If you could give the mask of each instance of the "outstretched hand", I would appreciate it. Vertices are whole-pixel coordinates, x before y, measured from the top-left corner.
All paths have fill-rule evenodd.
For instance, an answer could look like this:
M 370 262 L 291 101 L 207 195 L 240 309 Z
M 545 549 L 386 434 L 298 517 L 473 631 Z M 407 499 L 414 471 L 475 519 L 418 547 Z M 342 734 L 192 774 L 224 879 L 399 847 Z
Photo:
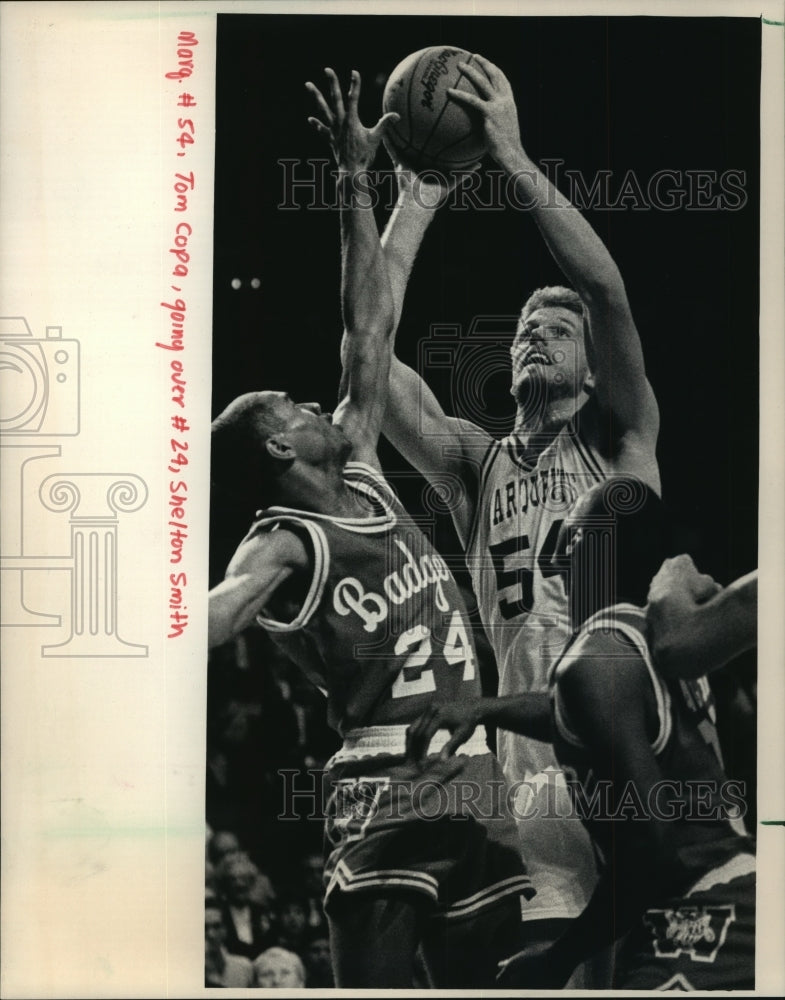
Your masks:
M 475 53 L 474 60 L 478 66 L 463 62 L 457 63 L 458 67 L 474 86 L 477 94 L 449 87 L 447 91 L 449 97 L 464 106 L 477 112 L 481 117 L 488 152 L 495 161 L 503 166 L 506 158 L 515 153 L 522 151 L 517 109 L 511 86 L 504 73 L 490 61 Z
M 444 705 L 431 704 L 417 720 L 408 727 L 406 735 L 406 755 L 408 761 L 422 767 L 428 754 L 428 749 L 432 738 L 439 729 L 447 729 L 453 734 L 440 751 L 439 759 L 443 761 L 454 755 L 458 748 L 471 737 L 479 721 L 476 706 L 456 703 Z
M 401 117 L 392 111 L 386 114 L 371 128 L 364 127 L 359 119 L 357 109 L 361 86 L 360 74 L 354 69 L 351 74 L 351 80 L 345 103 L 336 73 L 329 67 L 324 70 L 329 82 L 328 100 L 312 82 L 307 82 L 306 87 L 316 100 L 322 118 L 311 116 L 307 120 L 319 133 L 328 139 L 339 170 L 353 173 L 368 169 L 373 161 L 387 128 Z

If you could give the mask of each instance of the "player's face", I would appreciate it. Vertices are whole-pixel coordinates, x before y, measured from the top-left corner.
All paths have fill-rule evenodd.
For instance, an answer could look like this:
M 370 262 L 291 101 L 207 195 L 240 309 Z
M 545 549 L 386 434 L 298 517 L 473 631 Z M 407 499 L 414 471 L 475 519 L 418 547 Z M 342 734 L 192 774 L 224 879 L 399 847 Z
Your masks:
M 323 413 L 319 404 L 315 402 L 295 403 L 288 394 L 282 392 L 265 394 L 268 398 L 267 404 L 272 413 L 284 422 L 285 428 L 283 432 L 299 459 L 309 464 L 319 464 L 328 459 L 345 457 L 351 450 L 351 445 L 340 427 L 332 423 L 332 413 Z
M 588 375 L 583 317 L 571 310 L 560 306 L 545 306 L 531 312 L 515 339 L 512 352 L 513 367 L 511 393 L 520 404 L 529 403 L 533 391 L 538 391 L 546 408 L 549 399 L 561 399 L 568 395 L 578 396 Z

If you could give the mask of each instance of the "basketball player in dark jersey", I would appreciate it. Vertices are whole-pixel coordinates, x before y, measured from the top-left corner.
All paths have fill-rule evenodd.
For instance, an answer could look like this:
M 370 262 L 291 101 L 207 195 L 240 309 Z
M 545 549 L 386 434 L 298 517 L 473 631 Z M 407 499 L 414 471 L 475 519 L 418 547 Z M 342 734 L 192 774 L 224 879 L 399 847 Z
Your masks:
M 523 307 L 512 347 L 512 393 L 518 406 L 513 433 L 499 442 L 470 421 L 449 417 L 417 373 L 394 358 L 385 433 L 406 459 L 427 478 L 459 480 L 463 489 L 451 512 L 473 582 L 482 621 L 497 658 L 500 695 L 547 690 L 547 673 L 569 634 L 566 599 L 561 578 L 550 570 L 549 561 L 559 529 L 577 495 L 614 473 L 631 473 L 659 491 L 659 476 L 655 453 L 659 419 L 655 398 L 645 373 L 643 353 L 619 270 L 601 240 L 574 206 L 552 185 L 522 148 L 514 96 L 503 72 L 477 54 L 476 65 L 459 65 L 478 93 L 450 90 L 451 95 L 482 118 L 489 155 L 506 172 L 516 205 L 526 205 L 559 269 L 572 286 L 537 289 Z M 596 876 L 590 843 L 580 824 L 539 820 L 538 797 L 555 792 L 565 804 L 570 798 L 549 744 L 507 732 L 499 733 L 498 753 L 507 779 L 522 790 L 517 809 L 522 844 L 537 894 L 526 914 L 530 934 L 553 940 L 562 922 L 578 915 L 589 898 Z M 406 285 L 419 245 L 435 212 L 439 192 L 421 190 L 425 182 L 399 167 L 399 198 L 382 239 L 398 318 L 401 312 Z
M 617 478 L 595 487 L 579 499 L 563 528 L 556 558 L 559 571 L 565 572 L 575 633 L 551 672 L 550 706 L 539 695 L 520 695 L 472 706 L 433 707 L 410 729 L 410 754 L 417 760 L 432 728 L 445 726 L 455 733 L 441 753 L 446 760 L 477 719 L 539 735 L 548 718 L 557 758 L 569 776 L 574 808 L 570 820 L 581 819 L 591 835 L 603 874 L 587 907 L 548 951 L 529 949 L 506 964 L 498 985 L 561 988 L 575 965 L 621 937 L 612 985 L 619 989 L 753 989 L 755 872 L 753 847 L 742 826 L 743 788 L 724 773 L 714 720 L 714 706 L 706 678 L 666 678 L 656 669 L 647 644 L 645 606 L 648 582 L 666 553 L 667 533 L 661 502 L 639 480 Z M 563 547 L 569 563 L 558 554 Z
M 295 404 L 285 393 L 259 392 L 237 398 L 213 423 L 213 477 L 237 481 L 265 503 L 230 563 L 225 581 L 210 594 L 210 641 L 217 644 L 258 622 L 328 697 L 328 718 L 345 742 L 327 766 L 326 902 L 336 983 L 340 987 L 411 987 L 418 946 L 435 986 L 481 987 L 493 984 L 496 963 L 521 947 L 521 903 L 534 894 L 519 853 L 514 823 L 508 811 L 494 807 L 490 797 L 504 785 L 501 769 L 479 734 L 458 763 L 433 759 L 425 770 L 412 769 L 405 760 L 405 728 L 434 700 L 472 701 L 480 696 L 479 675 L 465 607 L 448 567 L 401 506 L 381 475 L 376 448 L 386 402 L 392 343 L 392 299 L 372 208 L 360 205 L 367 170 L 390 115 L 368 130 L 357 119 L 359 76 L 354 74 L 345 107 L 335 74 L 329 69 L 330 101 L 309 83 L 321 115 L 311 123 L 328 137 L 338 164 L 342 239 L 342 304 L 344 319 L 342 398 L 332 418 L 315 404 Z M 449 734 L 436 737 L 436 750 Z

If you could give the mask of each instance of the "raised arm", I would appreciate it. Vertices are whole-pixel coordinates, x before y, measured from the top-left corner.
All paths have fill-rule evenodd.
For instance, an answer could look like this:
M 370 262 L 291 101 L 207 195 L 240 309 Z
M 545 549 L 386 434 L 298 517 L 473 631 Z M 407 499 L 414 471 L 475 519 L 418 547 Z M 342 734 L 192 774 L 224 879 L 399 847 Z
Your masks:
M 432 482 L 446 475 L 461 482 L 463 497 L 452 511 L 459 535 L 465 540 L 472 522 L 479 466 L 485 449 L 490 443 L 491 437 L 474 423 L 447 415 L 441 405 L 420 374 L 393 355 L 391 366 L 389 400 L 384 425 L 385 436 L 420 473 Z M 396 161 L 394 149 L 387 147 L 396 166 L 399 197 L 381 237 L 393 298 L 396 331 L 401 317 L 407 284 L 423 238 L 437 211 L 461 177 L 456 173 L 442 182 L 421 178 Z
M 340 207 L 342 259 L 341 301 L 344 325 L 341 353 L 343 369 L 340 392 L 341 399 L 334 415 L 334 422 L 340 425 L 354 446 L 353 457 L 378 466 L 376 447 L 386 407 L 394 323 L 393 302 L 384 258 L 374 217 L 368 170 L 374 158 L 386 127 L 400 116 L 387 113 L 372 129 L 365 128 L 359 120 L 357 109 L 361 83 L 359 74 L 353 70 L 345 105 L 335 72 L 328 68 L 329 102 L 311 82 L 306 85 L 315 98 L 322 118 L 309 117 L 309 122 L 329 140 L 338 168 L 338 191 Z
M 475 110 L 482 116 L 489 153 L 513 180 L 515 202 L 528 207 L 552 255 L 568 281 L 579 294 L 587 309 L 596 398 L 600 406 L 614 415 L 617 435 L 630 430 L 651 439 L 656 439 L 658 420 L 656 401 L 645 374 L 643 353 L 619 269 L 602 241 L 579 211 L 555 188 L 526 153 L 521 142 L 516 105 L 510 84 L 501 69 L 476 54 L 474 58 L 484 72 L 471 64 L 458 64 L 476 88 L 479 95 L 453 89 L 447 91 L 453 99 Z
M 334 71 L 327 69 L 330 85 L 329 103 L 312 83 L 306 84 L 319 105 L 321 117 L 308 119 L 329 140 L 339 169 L 339 195 L 341 199 L 343 260 L 342 302 L 344 317 L 342 400 L 334 415 L 355 445 L 354 456 L 375 465 L 378 434 L 383 421 L 385 435 L 422 474 L 433 480 L 446 474 L 460 479 L 463 489 L 454 513 L 459 532 L 466 537 L 473 512 L 472 501 L 483 450 L 491 438 L 471 423 L 448 417 L 432 392 L 416 372 L 392 356 L 394 335 L 401 312 L 406 286 L 421 241 L 436 208 L 446 197 L 455 179 L 443 185 L 426 183 L 398 165 L 399 200 L 380 243 L 372 210 L 373 201 L 368 190 L 368 170 L 388 124 L 399 116 L 386 114 L 373 129 L 364 129 L 357 116 L 360 76 L 354 72 L 345 107 Z
M 256 617 L 269 601 L 279 586 L 298 572 L 308 568 L 308 557 L 304 544 L 295 534 L 284 529 L 279 529 L 267 534 L 256 535 L 241 543 L 231 561 L 224 580 L 208 593 L 208 648 L 219 646 L 234 638 L 255 622 Z
M 754 647 L 757 641 L 757 570 L 742 577 L 723 589 L 710 577 L 699 572 L 689 555 L 681 555 L 665 561 L 651 583 L 648 596 L 647 613 L 649 640 L 657 666 L 667 676 L 694 678 L 719 668 L 740 654 Z

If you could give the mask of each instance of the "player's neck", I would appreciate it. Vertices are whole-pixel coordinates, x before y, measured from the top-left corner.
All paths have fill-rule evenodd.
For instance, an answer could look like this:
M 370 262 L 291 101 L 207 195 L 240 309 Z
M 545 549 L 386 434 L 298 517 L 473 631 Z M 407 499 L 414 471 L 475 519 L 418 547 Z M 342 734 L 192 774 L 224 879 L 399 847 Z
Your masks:
M 525 448 L 535 451 L 541 451 L 548 439 L 556 436 L 575 414 L 575 406 L 573 397 L 561 400 L 554 400 L 546 410 L 539 409 L 534 412 L 529 412 L 526 408 L 519 406 L 516 415 L 514 432 Z
M 347 487 L 342 474 L 342 467 L 332 466 L 319 468 L 303 466 L 299 468 L 292 468 L 280 485 L 277 504 L 297 509 L 338 517 L 355 517 L 370 516 L 370 512 L 358 504 L 356 494 Z

